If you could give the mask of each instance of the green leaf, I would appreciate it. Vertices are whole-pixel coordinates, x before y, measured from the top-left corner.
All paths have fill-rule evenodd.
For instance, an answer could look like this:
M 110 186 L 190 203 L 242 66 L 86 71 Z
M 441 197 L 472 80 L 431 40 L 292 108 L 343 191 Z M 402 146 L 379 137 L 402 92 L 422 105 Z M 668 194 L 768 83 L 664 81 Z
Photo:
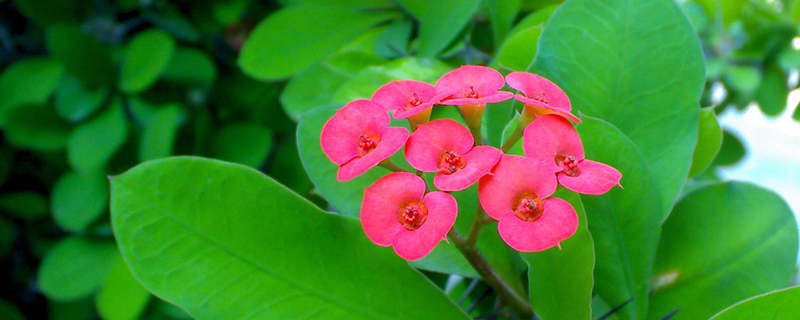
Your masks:
M 36 192 L 24 191 L 16 191 L 18 192 L 8 193 L 0 195 L 0 210 L 1 210 L 15 217 L 25 220 L 33 220 L 41 218 L 47 215 L 48 210 L 47 202 L 44 196 Z
M 146 161 L 154 159 L 166 157 L 172 155 L 174 145 L 180 121 L 183 116 L 183 112 L 180 106 L 175 104 L 171 104 L 158 108 L 148 120 L 142 133 L 139 154 L 140 161 Z
M 90 172 L 83 173 L 69 172 L 61 176 L 53 188 L 51 199 L 51 206 L 54 219 L 57 224 L 62 228 L 66 230 L 79 233 L 84 231 L 88 226 L 104 213 L 107 207 L 109 193 L 106 179 L 102 174 Z
M 408 55 L 409 42 L 413 31 L 413 24 L 411 20 L 406 18 L 401 18 L 389 25 L 383 33 L 378 38 L 376 43 L 375 52 L 378 55 L 385 58 L 398 58 L 402 56 Z
M 199 42 L 201 35 L 191 22 L 180 12 L 176 9 L 168 6 L 168 9 L 160 12 L 154 11 L 150 11 L 144 14 L 143 16 L 159 29 L 163 30 L 177 38 L 189 42 Z
M 275 155 L 270 161 L 267 174 L 285 186 L 291 189 L 301 195 L 306 197 L 310 197 L 310 192 L 313 187 L 313 184 L 306 173 L 302 166 L 295 138 L 290 140 L 285 140 L 276 148 Z
M 791 319 L 800 314 L 800 287 L 792 287 L 785 289 L 779 290 L 746 299 L 733 305 L 711 318 L 713 320 L 742 320 L 763 318 L 768 315 L 775 319 Z
M 687 195 L 678 203 L 664 225 L 654 270 L 654 282 L 651 307 L 649 314 L 649 319 L 659 319 L 672 310 L 681 309 L 674 319 L 705 319 L 734 303 L 751 296 L 787 286 L 794 273 L 798 247 L 798 237 L 795 219 L 791 210 L 780 196 L 771 191 L 749 184 L 738 182 L 729 182 L 706 186 Z
M 690 178 L 696 176 L 707 168 L 720 150 L 722 145 L 722 130 L 714 112 L 713 108 L 703 108 L 701 111 L 699 124 L 698 143 L 694 151 L 692 165 L 689 174 Z
M 726 26 L 737 20 L 741 13 L 743 8 L 747 2 L 746 0 L 697 0 L 697 2 L 703 6 L 708 14 L 718 19 L 721 19 L 724 25 Z
M 649 286 L 656 249 L 659 240 L 660 226 L 667 214 L 660 202 L 658 186 L 643 155 L 631 140 L 618 129 L 606 122 L 588 117 L 583 117 L 578 129 L 584 144 L 587 159 L 598 161 L 613 166 L 622 173 L 621 185 L 626 189 L 616 187 L 603 196 L 582 196 L 589 227 L 595 247 L 596 264 L 594 272 L 595 290 L 605 302 L 612 306 L 617 306 L 631 299 L 634 299 L 616 315 L 621 319 L 643 319 L 647 312 Z
M 10 142 L 17 147 L 46 152 L 61 150 L 66 146 L 70 133 L 70 128 L 61 118 L 52 106 L 48 105 L 31 105 L 23 104 L 21 105 L 16 105 L 5 110 L 5 138 Z
M 0 299 L 0 318 L 7 320 L 25 320 L 25 319 L 19 310 L 12 304 L 4 300 Z
M 334 103 L 345 104 L 356 99 L 369 99 L 376 90 L 389 81 L 407 79 L 412 79 L 427 82 L 433 82 L 446 72 L 450 70 L 449 66 L 439 60 L 427 59 L 419 59 L 410 57 L 393 60 L 384 66 L 376 67 L 370 67 L 363 70 L 346 82 L 342 84 L 332 98 Z
M 361 9 L 364 8 L 375 8 L 391 6 L 392 2 L 391 0 L 278 0 L 278 2 L 285 6 L 309 5 L 326 6 L 334 7 L 355 8 Z
M 55 103 L 56 111 L 65 119 L 71 122 L 79 122 L 84 120 L 101 107 L 109 92 L 109 87 L 103 87 L 96 89 L 87 88 L 76 78 L 72 76 L 65 76 L 55 91 Z
M 215 80 L 217 72 L 215 63 L 205 52 L 192 48 L 178 48 L 175 52 L 163 74 L 163 78 L 167 81 L 190 87 L 204 88 L 205 89 L 211 88 Z
M 431 0 L 421 20 L 421 24 L 419 32 L 419 46 L 418 55 L 422 57 L 433 57 L 445 49 L 471 20 L 472 16 L 477 10 L 481 0 Z
M 679 194 L 691 165 L 692 153 L 696 144 L 699 113 L 698 103 L 705 84 L 704 59 L 699 41 L 688 20 L 673 0 L 630 1 L 626 0 L 595 1 L 591 0 L 573 0 L 565 3 L 555 12 L 546 25 L 540 39 L 534 70 L 558 84 L 568 95 L 576 112 L 603 119 L 617 127 L 636 144 L 650 167 L 661 194 L 663 211 L 668 211 Z
M 64 302 L 77 300 L 88 296 L 101 286 L 117 254 L 117 249 L 113 242 L 94 240 L 78 237 L 69 237 L 61 241 L 46 254 L 38 272 L 38 285 L 43 294 L 52 300 Z
M 303 70 L 333 53 L 374 25 L 391 17 L 391 14 L 361 12 L 349 8 L 302 5 L 281 9 L 268 17 L 257 26 L 243 46 L 238 62 L 243 71 L 252 77 L 262 80 L 273 80 L 288 77 Z
M 759 106 L 763 113 L 769 116 L 777 116 L 786 108 L 787 104 L 788 92 L 787 77 L 782 69 L 777 64 L 772 64 L 765 70 L 762 82 L 756 93 L 755 98 Z
M 757 68 L 748 65 L 742 66 L 734 65 L 736 66 L 729 66 L 726 70 L 726 72 L 723 77 L 725 84 L 736 91 L 745 96 L 750 96 L 754 94 L 759 87 L 761 82 L 761 74 Z
M 72 167 L 81 172 L 92 171 L 101 171 L 118 150 L 123 146 L 128 134 L 127 122 L 120 97 L 116 97 L 107 110 L 74 129 L 68 141 L 68 160 Z
M 158 29 L 152 29 L 138 33 L 128 44 L 124 51 L 120 77 L 118 85 L 123 92 L 130 93 L 137 93 L 145 90 L 155 82 L 162 73 L 166 70 L 175 50 L 176 43 L 171 36 L 165 32 Z
M 408 12 L 416 18 L 419 19 L 423 18 L 428 7 L 430 3 L 430 0 L 393 0 L 396 2 Z
M 296 121 L 304 114 L 317 107 L 331 104 L 333 95 L 342 84 L 343 82 L 347 81 L 350 77 L 335 70 L 327 64 L 320 63 L 310 67 L 292 78 L 281 93 L 280 100 L 282 106 L 287 115 Z
M 270 130 L 258 125 L 250 123 L 240 123 L 236 124 L 230 124 L 224 127 L 215 134 L 211 142 L 211 149 L 213 157 L 221 160 L 238 163 L 255 168 L 259 168 L 266 160 L 272 148 L 273 141 L 273 136 Z
M 498 53 L 496 60 L 499 65 L 504 68 L 516 71 L 524 71 L 528 69 L 537 52 L 537 44 L 542 32 L 542 26 L 534 26 L 518 32 L 509 37 L 503 44 Z
M 98 312 L 103 320 L 136 320 L 146 307 L 151 295 L 132 275 L 123 258 L 117 254 L 104 282 L 103 286 L 99 291 L 95 298 Z
M 779 54 L 777 62 L 779 66 L 781 66 L 784 70 L 788 71 L 794 69 L 800 68 L 800 51 L 796 50 L 784 50 Z
M 594 268 L 594 250 L 592 238 L 587 227 L 587 219 L 580 196 L 575 193 L 562 188 L 557 191 L 553 196 L 567 200 L 577 211 L 580 223 L 575 234 L 557 247 L 540 252 L 532 253 L 521 253 L 522 257 L 529 265 L 528 276 L 530 297 L 531 303 L 538 317 L 545 320 L 552 319 L 591 319 L 591 312 L 592 292 L 594 281 L 592 273 Z
M 742 160 L 746 154 L 746 150 L 745 147 L 738 136 L 729 130 L 723 130 L 722 144 L 719 153 L 714 159 L 712 166 L 730 166 L 735 164 Z
M 513 24 L 516 17 L 520 10 L 522 0 L 489 0 L 489 16 L 492 29 L 495 48 L 499 47 L 504 41 Z
M 77 12 L 76 0 L 14 0 L 22 14 L 41 26 L 47 26 L 62 22 L 74 20 Z
M 0 125 L 5 124 L 7 116 L 4 114 L 7 108 L 21 104 L 45 104 L 53 92 L 58 84 L 63 72 L 62 66 L 52 59 L 48 58 L 30 58 L 21 60 L 6 68 L 0 75 L 0 97 L 4 97 L 0 101 Z
M 411 268 L 389 248 L 380 248 L 368 241 L 357 220 L 326 213 L 259 172 L 246 167 L 207 159 L 182 157 L 147 162 L 112 180 L 112 222 L 121 251 L 136 277 L 152 292 L 200 319 L 236 319 L 248 317 L 267 319 L 325 316 L 329 318 L 356 319 L 467 319 L 466 315 L 426 278 Z M 409 297 L 425 297 L 414 301 L 414 308 L 398 308 L 398 303 Z
M 67 71 L 89 87 L 97 87 L 113 81 L 115 68 L 112 64 L 109 47 L 82 31 L 80 26 L 76 24 L 60 24 L 48 28 L 46 34 L 47 47 L 53 57 L 63 64 Z

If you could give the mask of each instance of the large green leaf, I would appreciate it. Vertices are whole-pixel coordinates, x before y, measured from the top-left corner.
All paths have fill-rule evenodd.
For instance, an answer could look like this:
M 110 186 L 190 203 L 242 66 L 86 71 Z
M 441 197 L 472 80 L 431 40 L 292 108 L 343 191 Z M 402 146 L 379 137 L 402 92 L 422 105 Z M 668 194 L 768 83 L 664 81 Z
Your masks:
M 113 242 L 93 240 L 79 237 L 70 237 L 61 241 L 47 253 L 39 269 L 38 276 L 38 288 L 50 299 L 58 301 L 74 301 L 88 296 L 101 286 L 106 277 L 117 254 L 117 250 Z
M 698 142 L 693 154 L 693 159 L 689 177 L 693 177 L 697 175 L 707 168 L 720 150 L 722 143 L 723 133 L 713 109 L 714 108 L 705 108 L 701 110 L 699 125 Z
M 114 74 L 114 70 L 108 46 L 83 31 L 78 24 L 60 24 L 47 29 L 46 37 L 47 47 L 53 57 L 62 63 L 68 72 L 90 87 L 94 87 L 106 84 L 112 81 Z
M 122 65 L 120 77 L 118 85 L 123 92 L 130 93 L 137 93 L 143 91 L 153 84 L 158 78 L 167 68 L 175 50 L 175 40 L 167 33 L 159 29 L 152 29 L 137 34 L 126 47 L 122 61 Z
M 537 49 L 537 44 L 542 31 L 542 26 L 534 26 L 515 33 L 508 38 L 502 45 L 497 56 L 496 61 L 501 67 L 516 71 L 525 71 L 530 65 L 530 63 L 536 55 Z
M 477 10 L 481 0 L 431 0 L 421 20 L 418 55 L 422 57 L 433 57 L 445 49 L 471 20 L 472 16 Z
M 516 17 L 520 10 L 522 0 L 490 0 L 488 5 L 490 22 L 492 27 L 493 38 L 495 47 L 499 47 L 506 37 L 512 26 Z
M 555 12 L 546 25 L 540 39 L 534 70 L 561 86 L 569 96 L 575 111 L 605 120 L 615 125 L 636 144 L 650 167 L 660 191 L 662 208 L 667 212 L 677 197 L 687 177 L 697 139 L 699 112 L 698 104 L 704 85 L 704 63 L 699 41 L 687 19 L 673 0 L 652 0 L 648 1 L 622 0 L 597 1 L 591 0 L 572 0 L 565 3 Z
M 629 300 L 634 299 L 617 314 L 620 319 L 640 319 L 645 317 L 648 303 L 648 294 L 653 262 L 658 242 L 661 223 L 667 215 L 659 201 L 659 190 L 645 159 L 634 143 L 619 130 L 607 122 L 583 116 L 583 122 L 577 127 L 584 144 L 587 158 L 614 166 L 622 173 L 621 185 L 626 189 L 615 187 L 604 196 L 582 196 L 590 230 L 595 248 L 596 264 L 594 273 L 595 289 L 602 299 L 612 306 L 620 305 Z
M 749 298 L 737 303 L 711 318 L 714 320 L 744 320 L 764 318 L 768 316 L 775 320 L 785 319 L 787 320 L 796 318 L 800 313 L 800 287 L 792 287 Z
M 663 226 L 663 232 L 654 269 L 654 287 L 649 319 L 659 319 L 669 312 L 681 308 L 674 319 L 695 319 L 708 318 L 731 304 L 751 296 L 786 286 L 794 273 L 798 247 L 798 238 L 796 222 L 790 208 L 780 196 L 763 188 L 741 182 L 730 182 L 707 186 L 694 191 L 680 200 Z
M 541 252 L 531 253 L 523 253 L 522 257 L 529 265 L 528 275 L 530 299 L 537 316 L 542 320 L 555 319 L 576 319 L 585 320 L 591 318 L 591 306 L 593 285 L 594 253 L 592 238 L 587 227 L 587 218 L 579 195 L 564 189 L 559 189 L 553 196 L 567 200 L 577 211 L 580 223 L 578 229 L 574 235 L 556 247 Z
M 56 88 L 63 73 L 63 67 L 54 60 L 47 58 L 28 58 L 30 59 L 21 60 L 6 68 L 0 75 L 0 115 L 0 125 L 6 124 L 4 112 L 10 107 L 22 104 L 44 104 Z
M 285 78 L 303 70 L 334 52 L 374 25 L 391 17 L 391 14 L 383 13 L 357 11 L 349 8 L 308 5 L 300 5 L 281 9 L 268 17 L 257 26 L 243 46 L 238 62 L 243 71 L 252 77 L 263 80 L 271 80 Z
M 467 319 L 465 315 L 440 291 L 422 275 L 412 269 L 389 248 L 379 248 L 367 240 L 359 223 L 354 219 L 325 213 L 271 179 L 248 167 L 206 159 L 181 157 L 147 162 L 112 180 L 112 221 L 119 246 L 135 277 L 157 295 L 181 307 L 198 319 L 274 319 L 320 317 L 331 319 Z M 400 307 L 410 297 L 421 297 L 414 300 L 414 307 Z
M 106 178 L 102 174 L 95 172 L 75 173 L 77 172 L 68 172 L 61 176 L 56 183 L 52 190 L 51 203 L 52 212 L 55 222 L 63 229 L 74 232 L 82 232 L 106 210 L 108 202 L 108 191 Z
M 121 99 L 116 97 L 107 110 L 74 129 L 68 141 L 68 160 L 72 167 L 79 171 L 101 171 L 118 150 L 123 146 L 128 134 L 127 120 L 124 113 Z
M 96 303 L 98 312 L 104 320 L 137 320 L 146 307 L 151 295 L 132 275 L 127 265 L 121 256 L 117 254 L 102 287 L 96 296 Z

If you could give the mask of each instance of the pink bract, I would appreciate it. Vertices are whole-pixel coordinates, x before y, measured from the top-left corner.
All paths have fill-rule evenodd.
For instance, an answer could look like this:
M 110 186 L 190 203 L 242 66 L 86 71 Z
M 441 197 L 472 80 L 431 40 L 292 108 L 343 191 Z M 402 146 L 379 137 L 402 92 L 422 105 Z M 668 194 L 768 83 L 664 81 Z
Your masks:
M 355 100 L 336 112 L 323 127 L 320 138 L 321 148 L 331 161 L 340 166 L 337 176 L 338 181 L 347 181 L 365 172 L 396 153 L 405 143 L 409 135 L 408 129 L 396 127 L 388 127 L 390 120 L 388 114 L 377 104 L 368 100 Z
M 407 172 L 395 172 L 382 177 L 365 190 L 360 216 L 361 222 L 367 237 L 376 244 L 382 246 L 393 246 L 396 253 L 401 257 L 407 260 L 417 260 L 430 253 L 439 242 L 444 239 L 456 220 L 458 209 L 456 200 L 452 195 L 442 192 L 435 192 L 425 193 L 426 187 L 422 178 Z
M 575 122 L 580 122 L 580 119 L 571 114 L 571 104 L 569 98 L 563 90 L 554 83 L 547 79 L 536 74 L 525 72 L 513 72 L 507 75 L 505 79 L 509 86 L 523 93 L 515 95 L 515 99 L 524 103 L 526 108 L 530 108 L 532 113 L 537 115 L 552 114 L 556 114 Z
M 609 165 L 585 159 L 584 150 L 577 130 L 564 118 L 553 115 L 544 115 L 536 118 L 525 130 L 523 134 L 523 148 L 526 156 L 539 161 L 553 163 L 559 167 L 557 177 L 559 182 L 568 189 L 582 194 L 597 195 L 608 192 L 614 185 L 620 185 L 621 173 Z
M 477 182 L 480 178 L 489 173 L 503 154 L 499 149 L 489 146 L 474 146 L 473 136 L 467 128 L 455 121 L 448 119 L 440 119 L 421 125 L 411 136 L 406 144 L 405 155 L 407 160 L 411 166 L 418 170 L 426 172 L 438 172 L 434 178 L 434 185 L 439 189 L 445 191 L 457 191 L 465 189 Z
M 421 81 L 411 80 L 401 80 L 387 83 L 376 91 L 373 95 L 371 100 L 379 104 L 387 111 L 394 111 L 393 117 L 396 119 L 404 119 L 413 116 L 431 108 L 433 105 L 437 104 L 443 99 L 451 94 L 447 92 L 443 93 L 437 91 L 433 85 Z
M 557 189 L 557 182 L 554 173 L 559 168 L 550 162 L 543 162 L 530 158 L 513 155 L 503 155 L 492 174 L 484 177 L 479 181 L 478 192 L 480 203 L 489 216 L 498 220 L 498 230 L 502 239 L 511 247 L 519 251 L 528 252 L 542 251 L 557 245 L 574 234 L 578 225 L 578 218 L 575 210 L 570 204 L 560 198 L 547 198 Z
M 465 65 L 444 75 L 437 81 L 436 86 L 437 90 L 441 92 L 452 92 L 452 94 L 441 102 L 441 104 L 448 105 L 482 105 L 488 103 L 495 103 L 507 100 L 513 97 L 513 93 L 504 91 L 499 91 L 505 84 L 503 76 L 497 71 L 489 67 L 474 65 Z

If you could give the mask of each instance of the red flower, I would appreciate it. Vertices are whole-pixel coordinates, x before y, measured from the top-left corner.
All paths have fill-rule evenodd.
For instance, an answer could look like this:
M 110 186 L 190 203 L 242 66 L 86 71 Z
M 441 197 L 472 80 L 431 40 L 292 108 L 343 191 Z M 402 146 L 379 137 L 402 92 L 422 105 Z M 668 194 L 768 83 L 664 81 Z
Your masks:
M 389 115 L 377 104 L 368 100 L 355 100 L 336 112 L 324 126 L 321 132 L 321 148 L 331 161 L 340 166 L 337 176 L 338 181 L 347 181 L 365 172 L 396 153 L 405 143 L 409 135 L 408 129 L 397 127 L 388 127 L 390 120 Z
M 501 237 L 510 247 L 523 252 L 533 252 L 545 250 L 557 245 L 574 234 L 578 225 L 578 217 L 573 207 L 563 199 L 553 197 L 547 198 L 557 189 L 557 182 L 553 173 L 559 169 L 551 162 L 544 162 L 522 156 L 504 155 L 494 169 L 493 174 L 487 175 L 480 180 L 478 189 L 479 201 L 487 214 L 498 221 L 498 230 Z
M 605 164 L 585 159 L 584 150 L 577 130 L 565 119 L 554 115 L 538 116 L 525 130 L 523 134 L 523 148 L 526 156 L 538 160 L 556 164 L 559 168 L 557 175 L 559 183 L 568 189 L 582 194 L 597 195 L 607 192 L 614 186 L 620 184 L 621 174 L 618 170 Z
M 502 153 L 499 149 L 489 146 L 474 146 L 473 137 L 467 128 L 453 120 L 447 119 L 440 119 L 421 125 L 411 136 L 406 144 L 405 155 L 407 160 L 411 166 L 418 170 L 426 172 L 438 172 L 434 178 L 434 185 L 439 189 L 445 191 L 457 191 L 465 189 L 477 182 L 480 178 L 489 173 L 501 157 Z
M 436 88 L 432 85 L 421 81 L 411 80 L 402 80 L 398 81 L 392 81 L 381 87 L 373 94 L 372 101 L 378 103 L 387 111 L 394 111 L 393 115 L 395 119 L 405 119 L 422 113 L 426 119 L 429 117 L 432 106 L 439 103 L 441 100 L 450 95 L 449 93 L 437 93 Z
M 572 121 L 580 123 L 580 119 L 571 114 L 571 105 L 568 96 L 557 85 L 545 78 L 535 74 L 526 72 L 512 72 L 505 77 L 506 81 L 510 87 L 522 92 L 524 94 L 516 94 L 515 99 L 525 104 L 524 111 L 532 115 L 556 114 Z
M 458 209 L 456 200 L 452 195 L 442 192 L 432 192 L 425 194 L 426 186 L 422 178 L 407 172 L 395 172 L 383 177 L 366 189 L 363 200 L 360 217 L 363 228 L 368 238 L 379 246 L 393 246 L 396 253 L 401 257 L 407 260 L 417 260 L 430 253 L 439 242 L 444 239 L 456 220 Z

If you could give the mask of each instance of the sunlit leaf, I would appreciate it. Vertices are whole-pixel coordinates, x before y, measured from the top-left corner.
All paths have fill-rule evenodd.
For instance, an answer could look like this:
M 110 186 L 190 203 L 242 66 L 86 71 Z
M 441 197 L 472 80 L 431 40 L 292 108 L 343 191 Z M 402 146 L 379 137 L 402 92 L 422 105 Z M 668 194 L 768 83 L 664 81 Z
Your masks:
M 61 241 L 47 253 L 38 271 L 38 286 L 42 293 L 50 299 L 58 301 L 74 301 L 85 297 L 91 294 L 101 286 L 113 263 L 117 250 L 113 242 L 94 240 L 78 237 L 69 237 Z
M 689 173 L 689 177 L 695 176 L 707 168 L 720 150 L 722 143 L 722 130 L 715 114 L 713 108 L 705 108 L 701 110 L 699 125 L 698 142 L 694 152 L 692 165 Z
M 800 314 L 800 287 L 792 287 L 749 298 L 738 303 L 728 308 L 711 318 L 714 320 L 742 320 L 762 318 L 769 315 L 774 319 L 790 319 Z
M 433 57 L 444 50 L 470 21 L 480 4 L 480 0 L 431 0 L 421 20 L 418 55 L 422 57 Z

